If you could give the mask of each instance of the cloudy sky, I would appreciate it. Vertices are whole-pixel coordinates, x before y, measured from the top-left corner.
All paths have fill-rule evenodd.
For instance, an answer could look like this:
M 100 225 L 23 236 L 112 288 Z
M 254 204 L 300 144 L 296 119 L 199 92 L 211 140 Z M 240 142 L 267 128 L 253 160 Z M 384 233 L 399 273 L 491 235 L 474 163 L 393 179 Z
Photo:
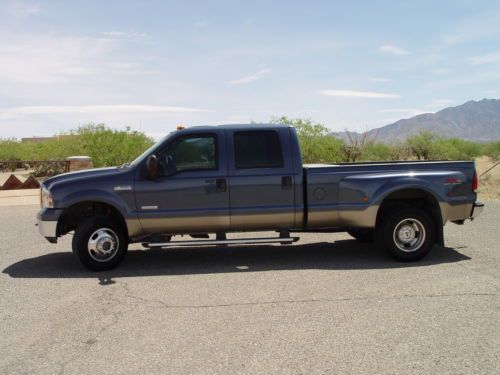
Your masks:
M 115 128 L 130 126 L 158 138 L 178 125 L 265 122 L 273 116 L 309 117 L 335 130 L 366 130 L 424 112 L 432 112 L 473 99 L 500 98 L 500 3 L 495 1 L 238 1 L 32 1 L 0 0 L 0 137 L 13 137 L 51 135 L 89 122 L 104 123 Z

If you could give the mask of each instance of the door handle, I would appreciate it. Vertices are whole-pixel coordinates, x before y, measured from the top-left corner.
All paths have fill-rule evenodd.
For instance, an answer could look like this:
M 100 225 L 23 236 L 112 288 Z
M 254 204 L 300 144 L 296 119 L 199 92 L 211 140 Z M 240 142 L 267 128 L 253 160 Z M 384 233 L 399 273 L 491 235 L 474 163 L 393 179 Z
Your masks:
M 225 178 L 219 178 L 221 179 L 216 179 L 216 191 L 219 192 L 226 192 L 227 188 L 227 183 Z
M 281 179 L 281 186 L 283 190 L 288 190 L 292 189 L 292 177 L 290 176 L 283 176 Z

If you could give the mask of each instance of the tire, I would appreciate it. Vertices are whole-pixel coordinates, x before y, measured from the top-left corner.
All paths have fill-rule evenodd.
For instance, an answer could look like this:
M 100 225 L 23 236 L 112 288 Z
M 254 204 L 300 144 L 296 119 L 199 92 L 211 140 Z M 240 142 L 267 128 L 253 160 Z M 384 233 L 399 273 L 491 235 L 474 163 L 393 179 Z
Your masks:
M 377 243 L 394 257 L 398 260 L 407 262 L 420 260 L 426 256 L 434 246 L 436 239 L 436 227 L 434 221 L 426 212 L 419 208 L 413 207 L 399 207 L 386 213 L 382 218 L 376 230 Z
M 94 271 L 102 271 L 114 268 L 121 262 L 126 254 L 128 247 L 128 236 L 124 227 L 110 217 L 106 216 L 98 216 L 88 218 L 83 221 L 77 226 L 72 242 L 72 247 L 73 253 L 82 264 L 88 269 Z
M 346 232 L 348 233 L 348 234 L 357 240 L 364 243 L 370 243 L 374 242 L 375 234 L 373 229 L 364 228 L 361 228 L 357 229 L 352 229 Z

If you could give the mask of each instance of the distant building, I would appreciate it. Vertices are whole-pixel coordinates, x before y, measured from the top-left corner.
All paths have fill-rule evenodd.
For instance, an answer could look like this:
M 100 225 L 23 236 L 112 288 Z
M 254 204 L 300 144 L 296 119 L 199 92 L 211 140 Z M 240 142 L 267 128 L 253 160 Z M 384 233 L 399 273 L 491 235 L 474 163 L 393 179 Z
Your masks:
M 50 137 L 40 137 L 34 136 L 36 137 L 30 137 L 22 138 L 21 141 L 23 143 L 39 143 L 53 140 L 57 140 L 57 141 L 68 138 L 73 137 L 74 137 L 74 135 L 68 134 L 61 134 L 63 135 L 58 135 Z

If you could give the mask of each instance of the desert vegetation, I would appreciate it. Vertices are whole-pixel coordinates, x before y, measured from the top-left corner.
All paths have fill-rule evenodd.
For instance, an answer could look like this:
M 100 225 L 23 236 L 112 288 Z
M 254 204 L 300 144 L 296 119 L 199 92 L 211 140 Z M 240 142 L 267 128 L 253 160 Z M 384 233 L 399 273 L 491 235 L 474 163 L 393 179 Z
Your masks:
M 500 159 L 500 141 L 485 143 L 474 142 L 456 138 L 444 138 L 430 132 L 422 131 L 416 135 L 410 136 L 403 142 L 385 143 L 366 135 L 347 131 L 345 141 L 330 135 L 330 131 L 322 124 L 316 123 L 310 119 L 292 119 L 285 116 L 273 118 L 271 122 L 295 126 L 298 134 L 305 163 L 373 161 L 418 160 L 472 160 L 480 156 L 487 156 L 495 160 Z
M 74 129 L 64 136 L 57 139 L 40 142 L 21 142 L 14 139 L 0 139 L 0 160 L 6 167 L 13 166 L 19 167 L 19 161 L 36 161 L 63 160 L 70 156 L 83 155 L 92 157 L 94 166 L 98 167 L 118 165 L 132 160 L 153 144 L 153 140 L 142 132 L 134 131 L 129 128 L 122 130 L 111 129 L 102 124 L 90 124 Z
M 271 123 L 293 125 L 297 131 L 305 163 L 332 163 L 366 161 L 417 160 L 473 160 L 480 156 L 487 156 L 494 160 L 500 160 L 500 141 L 481 143 L 455 138 L 444 138 L 428 132 L 423 132 L 407 138 L 405 142 L 391 143 L 384 143 L 362 134 L 346 132 L 346 140 L 332 136 L 327 127 L 310 119 L 293 119 L 284 116 L 272 118 Z M 84 155 L 92 157 L 95 167 L 118 165 L 132 160 L 155 142 L 143 133 L 127 128 L 123 130 L 111 129 L 102 124 L 89 124 L 70 131 L 66 136 L 42 142 L 22 142 L 12 139 L 0 139 L 0 160 L 5 168 L 12 167 L 19 167 L 21 161 L 63 160 L 69 156 Z

